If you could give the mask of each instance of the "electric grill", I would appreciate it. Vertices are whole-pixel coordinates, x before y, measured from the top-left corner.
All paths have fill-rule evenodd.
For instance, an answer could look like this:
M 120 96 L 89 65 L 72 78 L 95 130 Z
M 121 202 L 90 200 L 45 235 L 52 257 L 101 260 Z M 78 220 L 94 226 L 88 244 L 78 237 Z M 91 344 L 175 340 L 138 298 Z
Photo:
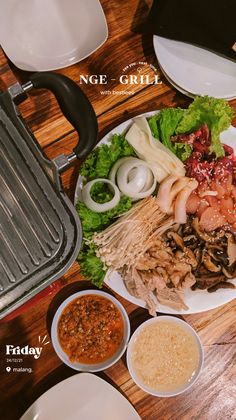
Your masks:
M 89 101 L 77 84 L 63 75 L 44 72 L 32 75 L 31 80 L 22 86 L 18 83 L 12 86 L 6 91 L 0 94 L 0 221 L 0 319 L 24 303 L 65 273 L 76 259 L 81 245 L 82 231 L 79 218 L 71 202 L 64 192 L 60 179 L 60 173 L 68 168 L 72 161 L 77 158 L 84 158 L 96 144 L 97 136 L 97 122 L 95 113 Z M 79 142 L 71 154 L 58 156 L 55 160 L 51 161 L 46 157 L 34 136 L 24 122 L 16 106 L 28 96 L 26 92 L 34 88 L 46 88 L 52 91 L 56 97 L 63 113 L 79 133 Z

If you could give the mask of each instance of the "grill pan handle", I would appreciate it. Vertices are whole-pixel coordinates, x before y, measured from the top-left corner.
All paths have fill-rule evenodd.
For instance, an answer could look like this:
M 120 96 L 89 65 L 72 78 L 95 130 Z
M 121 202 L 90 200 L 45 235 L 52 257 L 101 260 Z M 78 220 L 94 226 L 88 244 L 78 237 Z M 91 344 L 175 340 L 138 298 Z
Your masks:
M 31 76 L 31 82 L 34 88 L 38 89 L 45 88 L 50 90 L 55 96 L 64 115 L 77 131 L 79 135 L 79 141 L 76 147 L 73 149 L 74 153 L 68 157 L 68 164 L 69 164 L 75 155 L 79 158 L 85 158 L 94 147 L 97 141 L 98 129 L 96 114 L 90 102 L 87 97 L 76 83 L 66 76 L 49 72 L 35 73 Z M 68 165 L 64 165 L 63 169 L 65 169 Z

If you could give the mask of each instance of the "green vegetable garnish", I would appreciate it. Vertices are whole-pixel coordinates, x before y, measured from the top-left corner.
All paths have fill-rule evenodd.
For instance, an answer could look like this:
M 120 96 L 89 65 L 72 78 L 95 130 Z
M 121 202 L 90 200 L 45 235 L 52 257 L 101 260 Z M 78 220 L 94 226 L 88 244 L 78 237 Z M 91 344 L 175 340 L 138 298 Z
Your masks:
M 81 273 L 85 278 L 90 279 L 92 283 L 98 287 L 102 287 L 102 283 L 106 273 L 106 268 L 99 258 L 96 255 L 96 246 L 91 240 L 94 232 L 100 231 L 104 229 L 114 221 L 117 216 L 119 216 L 129 210 L 132 206 L 131 198 L 123 196 L 120 200 L 119 204 L 110 210 L 102 213 L 97 213 L 87 208 L 85 204 L 79 201 L 76 206 L 77 211 L 80 217 L 83 229 L 83 236 L 85 239 L 82 244 L 82 248 L 78 257 L 79 264 L 80 262 Z
M 177 143 L 174 143 L 175 148 L 175 152 L 174 152 L 180 160 L 184 162 L 185 160 L 189 158 L 192 153 L 192 149 L 190 145 L 186 143 L 181 143 L 175 142 Z
M 81 273 L 85 278 L 90 279 L 93 284 L 100 288 L 101 288 L 106 274 L 106 269 L 103 264 L 101 260 L 96 256 L 96 250 L 95 246 L 92 242 L 88 244 L 87 245 L 84 241 L 78 257 L 78 260 L 80 264 L 80 269 Z
M 97 213 L 87 208 L 85 204 L 79 201 L 76 206 L 77 211 L 80 217 L 81 223 L 82 223 L 84 236 L 88 233 L 99 231 L 103 229 L 108 225 L 112 223 L 111 222 L 115 217 L 119 216 L 124 213 L 130 209 L 132 205 L 132 201 L 130 197 L 123 196 L 120 200 L 119 204 L 113 208 L 105 212 L 101 213 Z
M 166 147 L 175 153 L 175 145 L 171 142 L 170 137 L 174 134 L 179 122 L 182 118 L 185 111 L 179 108 L 168 108 L 162 110 L 156 115 L 155 115 L 148 120 L 152 133 L 154 137 L 159 139 Z
M 156 139 L 161 139 L 161 136 L 159 128 L 160 112 L 159 113 L 154 115 L 148 119 L 148 123 L 150 127 L 153 137 L 158 138 Z
M 190 146 L 185 143 L 172 143 L 170 137 L 174 135 L 189 133 L 193 132 L 200 128 L 206 122 L 211 133 L 211 141 L 210 152 L 215 154 L 217 158 L 224 156 L 224 150 L 220 142 L 219 134 L 229 127 L 234 114 L 232 109 L 225 100 L 205 96 L 203 97 L 196 97 L 186 111 L 179 108 L 169 108 L 161 110 L 158 114 L 152 117 L 148 120 L 153 136 L 157 138 L 183 161 L 189 157 L 191 153 Z
M 99 147 L 95 148 L 86 160 L 82 165 L 80 173 L 88 181 L 98 178 L 108 178 L 109 172 L 115 162 L 119 159 L 126 156 L 136 156 L 133 148 L 129 144 L 126 140 L 124 136 L 119 134 L 113 134 L 110 145 L 104 144 Z
M 113 198 L 113 194 L 109 188 L 108 185 L 102 182 L 96 182 L 92 187 L 90 192 L 91 194 L 92 199 L 98 203 L 105 203 L 109 201 Z
M 232 119 L 234 114 L 233 110 L 225 100 L 206 96 L 202 97 L 196 97 L 185 113 L 176 130 L 176 134 L 189 133 L 195 131 L 202 125 L 206 123 L 211 133 L 211 141 L 210 152 L 215 154 L 217 158 L 224 156 L 224 150 L 220 142 L 219 136 L 221 132 L 229 128 Z
M 183 117 L 185 110 L 178 108 L 168 108 L 162 110 L 157 114 L 151 117 L 148 121 L 151 130 L 154 137 L 159 139 L 163 144 L 183 161 L 187 159 L 190 155 L 192 151 L 191 147 L 189 145 L 181 143 L 175 143 L 171 142 L 171 136 L 175 134 L 176 128 Z

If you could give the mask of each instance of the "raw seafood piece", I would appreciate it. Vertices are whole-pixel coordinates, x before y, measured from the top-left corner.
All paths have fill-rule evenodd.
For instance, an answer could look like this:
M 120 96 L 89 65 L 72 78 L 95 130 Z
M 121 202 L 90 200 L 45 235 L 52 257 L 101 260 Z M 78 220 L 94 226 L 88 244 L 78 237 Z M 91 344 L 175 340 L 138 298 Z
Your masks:
M 157 197 L 157 201 L 162 211 L 168 214 L 174 214 L 174 219 L 176 223 L 186 223 L 187 217 L 187 201 L 192 192 L 198 187 L 198 181 L 187 177 L 181 177 L 177 178 L 175 175 L 170 175 L 161 183 L 159 188 Z

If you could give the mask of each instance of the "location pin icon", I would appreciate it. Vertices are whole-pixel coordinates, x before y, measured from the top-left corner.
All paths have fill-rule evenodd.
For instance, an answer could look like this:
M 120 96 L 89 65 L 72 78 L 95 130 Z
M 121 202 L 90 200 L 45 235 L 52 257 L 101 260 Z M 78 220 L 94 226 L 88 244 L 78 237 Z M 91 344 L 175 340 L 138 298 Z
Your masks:
M 6 371 L 9 372 L 11 371 L 11 367 L 6 367 Z

